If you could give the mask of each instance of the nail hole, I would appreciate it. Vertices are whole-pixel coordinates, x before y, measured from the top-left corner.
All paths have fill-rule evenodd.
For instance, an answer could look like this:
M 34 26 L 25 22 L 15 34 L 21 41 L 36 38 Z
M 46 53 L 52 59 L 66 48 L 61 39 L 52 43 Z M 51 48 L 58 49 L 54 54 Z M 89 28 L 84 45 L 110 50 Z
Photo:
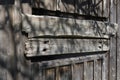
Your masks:
M 102 48 L 100 45 L 99 48 Z
M 44 45 L 45 44 L 49 43 L 49 41 L 44 41 Z
M 99 41 L 100 45 L 102 42 L 103 41 Z
M 47 51 L 46 47 L 45 49 L 44 47 L 43 51 Z

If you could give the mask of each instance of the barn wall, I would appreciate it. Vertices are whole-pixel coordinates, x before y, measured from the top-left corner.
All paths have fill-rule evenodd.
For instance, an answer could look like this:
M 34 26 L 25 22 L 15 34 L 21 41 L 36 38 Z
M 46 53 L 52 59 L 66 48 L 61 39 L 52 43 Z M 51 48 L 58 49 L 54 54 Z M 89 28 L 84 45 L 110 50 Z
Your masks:
M 24 13 L 32 14 L 32 9 L 29 7 L 32 6 L 32 5 L 30 0 L 0 0 L 0 80 L 37 80 L 41 78 L 41 74 L 39 70 L 40 70 L 39 63 L 37 62 L 32 63 L 30 60 L 27 60 L 24 54 L 24 45 L 26 37 L 26 34 L 21 32 L 21 27 L 22 29 L 21 22 L 21 12 Z M 106 80 L 119 80 L 120 78 L 120 48 L 119 50 L 120 44 L 120 26 L 118 29 L 117 35 L 112 38 L 111 41 L 111 48 L 109 56 L 108 54 L 108 59 L 105 61 L 108 61 L 108 68 L 106 76 Z M 106 5 L 109 11 L 108 15 L 109 15 L 108 21 L 114 23 L 118 23 L 119 26 L 120 24 L 120 15 L 119 17 L 120 11 L 120 1 L 118 0 L 107 0 L 109 4 Z M 78 66 L 82 65 L 81 64 L 79 65 L 75 65 L 75 67 Z M 81 10 L 79 10 L 77 8 L 76 12 Z M 93 63 L 89 63 L 92 65 L 93 65 Z M 75 6 L 75 8 L 77 7 L 79 6 Z M 63 10 L 64 12 L 64 8 L 62 8 Z M 61 5 L 63 5 L 62 3 Z M 102 4 L 101 6 L 103 6 Z M 92 12 L 91 13 L 92 15 Z M 52 69 L 51 70 L 52 72 Z M 48 72 L 49 74 L 49 71 Z
M 20 7 L 18 2 L 19 2 L 18 0 L 14 1 L 16 0 L 0 0 L 0 18 L 1 16 L 0 21 L 0 80 L 32 80 L 31 77 L 31 69 L 30 62 L 26 60 L 23 53 L 24 49 L 23 43 L 24 39 L 24 37 L 21 33 L 21 25 L 19 24 L 21 20 L 20 21 L 20 17 L 19 13 Z

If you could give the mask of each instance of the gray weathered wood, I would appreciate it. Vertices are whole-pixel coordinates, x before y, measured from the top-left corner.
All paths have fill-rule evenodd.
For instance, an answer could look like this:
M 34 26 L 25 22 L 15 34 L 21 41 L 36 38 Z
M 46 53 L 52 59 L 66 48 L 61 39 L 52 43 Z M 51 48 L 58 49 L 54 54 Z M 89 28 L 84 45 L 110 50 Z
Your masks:
M 46 61 L 42 61 L 39 65 L 40 69 L 53 68 L 51 67 L 63 66 L 73 64 L 74 64 L 78 63 L 76 64 L 80 63 L 94 60 L 99 59 L 104 59 L 102 58 L 106 55 L 102 54 L 98 54 L 98 55 L 84 56 L 77 57 L 73 58 L 59 59 Z
M 76 8 L 76 13 L 85 15 L 89 15 L 96 16 L 103 17 L 103 11 L 107 10 L 105 6 L 104 5 L 104 9 L 103 7 L 104 3 L 105 5 L 108 4 L 103 2 L 107 0 L 102 1 L 104 0 L 75 0 L 76 4 L 75 2 Z M 105 14 L 104 17 L 106 17 Z
M 103 0 L 103 17 L 109 18 L 109 13 L 110 15 L 109 11 L 109 7 L 110 5 L 109 2 L 111 1 L 107 0 Z
M 84 68 L 85 66 L 84 70 L 86 74 L 85 73 L 84 79 L 87 80 L 93 80 L 94 75 L 93 77 L 94 74 L 93 69 L 94 68 L 93 63 L 94 65 L 93 61 L 88 61 L 87 63 L 86 61 Z
M 84 61 L 84 80 L 88 80 L 87 71 L 87 62 Z
M 57 0 L 57 10 L 61 11 L 61 12 L 74 13 L 75 13 L 75 0 Z
M 29 37 L 42 36 L 48 35 L 51 36 L 68 35 L 76 36 L 79 35 L 84 36 L 101 37 L 108 37 L 110 35 L 114 35 L 116 31 L 117 27 L 117 25 L 116 24 L 112 24 L 105 22 L 96 21 L 90 20 L 82 20 L 67 18 L 56 17 L 48 16 L 40 16 L 26 15 L 22 15 L 22 30 L 26 32 L 26 34 L 27 32 Z
M 61 12 L 74 13 L 76 13 L 82 15 L 89 15 L 103 17 L 108 17 L 108 13 L 106 16 L 106 12 L 108 11 L 107 5 L 108 7 L 108 3 L 107 0 L 102 1 L 104 0 L 66 0 L 68 1 L 64 0 L 32 0 L 32 7 L 35 8 L 40 8 L 48 10 L 55 11 L 57 10 Z
M 31 1 L 26 2 L 24 3 L 25 2 L 21 3 L 21 12 L 25 14 L 32 14 L 32 6 L 30 5 L 31 3 Z
M 25 47 L 26 50 L 25 51 L 26 56 L 29 57 L 35 56 L 50 55 L 65 54 L 78 53 L 78 54 L 82 52 L 88 52 L 107 51 L 109 50 L 109 41 L 104 39 L 53 39 L 47 38 L 49 39 L 30 39 L 24 44 L 26 44 Z
M 47 10 L 51 10 L 55 11 L 57 8 L 57 0 L 32 0 L 32 7 L 35 8 L 42 8 Z
M 83 77 L 84 69 L 83 63 L 78 63 L 80 64 L 75 64 L 74 67 L 73 78 L 74 76 L 73 80 L 83 80 L 84 78 L 83 79 L 84 75 Z
M 88 11 L 88 4 L 87 0 L 75 0 L 75 4 L 76 10 L 75 8 L 75 13 L 86 15 Z
M 110 60 L 109 66 L 109 70 L 110 68 L 109 73 L 109 80 L 113 80 L 116 79 L 116 65 L 117 67 L 116 62 L 116 36 L 112 37 L 110 39 L 110 53 L 109 62 Z
M 110 11 L 111 12 L 110 15 L 110 22 L 112 23 L 116 23 L 117 21 L 117 16 L 115 15 L 117 15 L 116 11 L 117 13 L 116 9 L 117 11 L 116 6 L 117 8 L 116 4 L 117 4 L 116 0 L 111 0 Z
M 31 63 L 31 74 L 30 72 L 31 76 L 31 79 L 34 80 L 43 80 L 44 75 L 43 74 L 43 70 L 39 67 L 39 63 L 37 62 L 33 62 L 35 63 Z
M 6 70 L 0 66 L 0 80 L 7 80 L 7 70 Z
M 101 55 L 97 54 L 97 56 L 91 55 L 88 57 L 84 56 L 81 58 L 76 57 L 74 58 L 61 59 L 53 60 L 38 62 L 31 62 L 25 58 L 23 53 L 24 51 L 24 44 L 25 40 L 23 40 L 23 34 L 21 34 L 21 17 L 21 11 L 24 13 L 31 13 L 30 6 L 32 4 L 27 3 L 28 0 L 21 0 L 25 2 L 22 4 L 19 4 L 20 0 L 15 0 L 14 1 L 16 2 L 14 4 L 4 5 L 10 1 L 11 0 L 0 0 L 4 2 L 0 2 L 0 80 L 45 80 L 51 76 L 53 77 L 55 73 L 50 69 L 45 70 L 47 69 L 45 68 L 58 67 L 58 72 L 60 71 L 59 66 L 62 66 L 67 67 L 64 65 L 70 65 L 75 63 L 82 63 L 86 62 L 87 67 L 88 71 L 86 69 L 86 75 L 84 75 L 84 79 L 90 80 L 91 79 L 93 80 L 92 72 L 93 67 L 90 66 L 93 65 L 93 62 L 89 62 L 98 59 L 100 60 L 103 59 L 103 63 L 101 63 L 102 66 L 102 80 L 106 79 L 105 78 L 104 76 L 108 76 L 103 74 L 103 73 L 107 71 L 103 69 L 104 67 L 108 67 L 105 69 L 110 69 L 109 74 L 109 79 L 110 80 L 119 80 L 120 78 L 120 54 L 119 56 L 120 50 L 119 48 L 120 44 L 120 39 L 119 41 L 120 35 L 120 29 L 118 33 L 117 46 L 117 48 L 115 47 L 116 42 L 113 42 L 117 39 L 109 39 L 112 40 L 109 45 L 111 46 L 109 62 L 110 62 L 109 67 L 105 66 L 104 65 L 103 67 L 104 63 L 103 55 Z M 53 20 L 49 17 L 43 18 L 45 17 L 39 17 L 39 19 L 34 17 L 30 18 L 30 16 L 25 16 L 22 18 L 23 22 L 22 23 L 23 23 L 22 27 L 24 27 L 29 36 L 28 38 L 33 37 L 38 37 L 48 35 L 47 37 L 50 35 L 54 36 L 54 38 L 59 35 L 65 38 L 71 37 L 71 38 L 75 37 L 75 38 L 83 36 L 82 39 L 86 37 L 90 39 L 90 38 L 94 37 L 99 37 L 99 38 L 107 36 L 107 38 L 109 38 L 109 34 L 112 38 L 116 32 L 113 30 L 117 28 L 115 28 L 108 23 L 109 24 L 106 28 L 107 23 L 104 24 L 98 21 L 94 21 L 86 20 L 88 21 L 83 20 L 79 20 L 67 18 L 57 18 L 57 20 L 61 22 L 60 23 L 53 19 Z M 119 12 L 120 10 L 118 8 L 118 16 L 116 13 L 116 7 L 114 6 L 114 8 L 111 8 L 111 22 L 117 22 L 117 19 L 120 18 L 119 16 Z M 52 6 L 53 6 L 51 2 L 46 0 L 43 0 L 43 2 L 48 1 L 46 2 L 50 2 L 44 5 L 48 6 L 46 9 L 51 10 L 51 9 L 56 10 L 54 9 L 49 7 L 49 3 Z M 91 10 L 91 5 L 89 5 L 89 10 L 85 9 L 89 12 L 86 13 L 89 14 L 94 15 L 95 13 L 90 12 Z M 46 72 L 46 76 L 44 79 L 44 75 L 42 75 L 43 70 L 47 71 Z M 69 66 L 69 69 L 68 66 L 65 70 L 68 69 L 68 71 L 72 68 Z M 54 33 L 50 34 L 49 34 L 50 29 Z M 98 66 L 99 70 L 97 71 L 100 71 L 101 69 L 99 64 Z M 111 2 L 112 6 L 116 4 L 116 3 Z M 10 11 L 10 7 L 13 7 L 14 9 Z M 97 1 L 95 0 L 87 0 L 88 2 L 91 1 Z M 38 32 L 42 32 L 42 28 L 44 33 L 40 33 Z M 108 0 L 111 1 L 117 1 L 115 0 Z M 67 44 L 64 40 L 63 43 Z M 63 71 L 63 73 L 64 73 L 68 73 L 67 72 Z M 87 43 L 91 44 L 93 43 L 89 42 Z M 35 63 L 32 65 L 31 67 L 31 63 Z M 55 26 L 53 24 L 56 22 Z M 57 24 L 59 26 L 56 28 Z M 59 30 L 57 31 L 60 27 L 60 32 Z M 101 14 L 101 12 L 98 14 L 97 15 Z M 13 16 L 13 19 L 10 18 Z M 102 8 L 103 8 L 101 4 L 100 4 Z M 81 14 L 81 10 L 79 10 L 80 12 Z M 120 22 L 118 19 L 118 23 Z M 30 33 L 29 29 L 31 29 Z M 60 43 L 62 44 L 62 40 Z M 91 72 L 92 74 L 88 74 Z M 102 24 L 102 27 L 98 27 L 101 26 Z M 70 72 L 67 74 L 69 75 Z M 58 80 L 60 79 L 55 78 Z M 86 6 L 83 7 L 86 8 Z M 88 47 L 91 48 L 91 46 Z M 115 50 L 117 49 L 117 52 Z M 43 9 L 45 8 L 44 6 Z M 104 18 L 104 13 L 103 16 Z M 54 29 L 52 28 L 55 27 Z
M 60 72 L 59 76 L 59 80 L 72 80 L 72 76 L 71 67 L 69 66 L 64 66 L 59 68 L 59 74 Z
M 55 70 L 54 68 L 52 69 L 46 69 L 45 72 L 45 80 L 55 80 L 55 73 L 56 75 Z
M 102 80 L 102 63 L 100 58 L 99 60 L 95 60 L 94 63 L 94 80 Z
M 119 16 L 120 12 L 120 0 L 117 0 L 117 9 L 118 13 L 117 11 L 117 16 L 118 22 L 117 20 L 119 27 L 118 26 L 117 38 L 117 80 L 120 80 L 120 48 L 119 50 L 120 46 L 120 14 Z
M 102 73 L 101 71 L 102 75 L 100 76 L 102 76 L 102 80 L 108 80 L 109 74 L 109 61 L 108 56 L 109 58 L 109 52 L 107 52 L 101 60 L 101 65 Z

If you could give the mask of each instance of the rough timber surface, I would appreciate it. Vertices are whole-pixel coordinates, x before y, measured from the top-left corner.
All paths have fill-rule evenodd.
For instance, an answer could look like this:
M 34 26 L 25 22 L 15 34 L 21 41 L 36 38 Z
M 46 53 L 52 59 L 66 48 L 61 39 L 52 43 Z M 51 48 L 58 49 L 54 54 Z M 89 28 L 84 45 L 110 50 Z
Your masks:
M 109 16 L 108 11 L 108 1 L 106 0 L 32 0 L 32 6 L 31 6 L 32 8 L 41 9 L 52 11 L 57 11 L 67 13 L 74 13 L 82 15 L 89 15 L 99 17 L 105 17 L 107 18 Z
M 26 31 L 24 32 L 28 33 L 28 37 L 32 37 L 43 36 L 47 35 L 48 36 L 66 36 L 64 35 L 69 36 L 81 36 L 98 37 L 102 37 L 109 38 L 109 36 L 114 35 L 116 31 L 117 27 L 117 24 L 111 24 L 107 22 L 96 21 L 92 20 L 81 20 L 69 18 L 56 17 L 48 16 L 42 16 L 26 15 L 22 15 L 22 31 Z
M 35 8 L 41 8 L 49 10 L 56 10 L 57 4 L 56 5 L 57 1 L 58 0 L 32 0 L 32 7 Z
M 30 57 L 31 56 L 38 56 L 47 55 L 51 55 L 66 54 L 71 54 L 78 53 L 78 54 L 82 52 L 93 52 L 97 51 L 95 52 L 102 51 L 108 51 L 109 49 L 109 40 L 101 39 L 53 39 L 47 38 L 49 39 L 30 39 L 27 41 L 26 41 L 25 45 L 26 43 L 25 47 L 26 51 L 25 50 L 26 55 Z
M 39 67 L 42 69 L 53 68 L 53 67 L 62 66 L 73 64 L 77 64 L 85 62 L 93 61 L 99 59 L 103 59 L 105 55 L 106 52 L 104 52 L 100 54 L 95 53 L 97 54 L 91 55 L 81 56 L 70 58 L 60 59 L 50 60 L 46 61 L 42 61 L 39 63 Z
M 43 75 L 42 73 L 43 78 L 42 80 L 50 79 L 55 80 L 53 79 L 60 80 L 58 79 L 63 80 L 63 79 L 67 80 L 78 80 L 82 79 L 83 80 L 83 79 L 87 80 L 92 79 L 96 79 L 101 80 L 103 76 L 102 75 L 102 74 L 107 72 L 104 71 L 103 73 L 102 71 L 105 67 L 106 66 L 102 67 L 103 64 L 104 66 L 104 62 L 103 59 L 105 55 L 104 53 L 102 54 L 97 54 L 97 53 L 94 55 L 85 56 L 81 56 L 74 58 L 60 59 L 49 61 L 51 60 L 47 61 L 44 61 L 40 62 L 38 66 L 40 70 L 38 71 L 43 70 Z M 94 75 L 96 72 L 96 76 Z M 96 60 L 96 64 L 95 62 Z

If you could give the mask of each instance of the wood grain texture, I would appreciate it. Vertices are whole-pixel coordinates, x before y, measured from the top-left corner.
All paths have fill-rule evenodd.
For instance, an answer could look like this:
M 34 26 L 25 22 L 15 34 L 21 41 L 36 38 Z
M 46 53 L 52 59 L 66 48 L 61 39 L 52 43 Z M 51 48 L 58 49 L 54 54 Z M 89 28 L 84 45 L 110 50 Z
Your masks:
M 41 8 L 49 10 L 51 10 L 55 11 L 57 8 L 57 0 L 32 0 L 32 7 L 35 8 Z
M 84 75 L 83 77 L 84 70 L 84 66 L 83 63 L 78 63 L 80 64 L 76 64 L 74 65 L 73 74 L 73 78 L 74 76 L 73 80 L 83 80 L 84 78 L 83 79 Z
M 55 74 L 55 69 L 46 69 L 45 72 L 45 80 L 55 80 L 55 76 L 56 72 Z
M 117 80 L 120 80 L 120 48 L 119 50 L 120 44 L 120 27 L 118 28 L 117 37 Z M 118 10 L 117 15 L 117 19 L 119 20 L 117 20 L 119 27 L 120 25 L 120 14 L 119 16 L 120 12 L 120 1 L 118 0 L 117 1 L 118 5 L 117 3 L 117 12 Z
M 81 20 L 69 18 L 54 17 L 50 16 L 40 16 L 26 15 L 22 15 L 22 31 L 24 31 L 29 34 L 28 35 L 29 37 L 42 36 L 49 35 L 47 36 L 52 36 L 67 35 L 65 36 L 70 35 L 74 36 L 78 35 L 85 36 L 102 37 L 108 37 L 115 34 L 115 33 L 117 29 L 117 24 L 111 24 L 107 22 L 103 22 L 90 20 Z
M 108 13 L 106 16 L 106 10 L 108 10 L 107 5 L 108 5 L 107 0 L 102 1 L 104 0 L 66 0 L 68 1 L 64 0 L 32 0 L 32 7 L 35 8 L 40 8 L 52 11 L 56 11 L 56 10 L 61 12 L 70 13 L 76 13 L 82 15 L 89 15 L 99 17 L 97 16 L 102 17 L 108 17 Z
M 95 64 L 94 69 L 95 69 L 94 72 L 95 70 L 94 76 L 95 80 L 102 80 L 102 63 L 101 58 L 100 60 L 96 60 L 94 64 Z
M 61 12 L 74 13 L 75 13 L 75 0 L 57 0 L 57 10 L 61 11 Z
M 22 11 L 21 12 L 25 14 L 32 14 L 32 8 L 30 4 L 31 4 L 31 2 L 28 2 L 20 4 L 22 5 Z
M 105 54 L 100 55 L 98 56 L 97 54 L 92 56 L 91 55 L 89 56 L 83 56 L 76 58 L 65 59 L 61 59 L 49 61 L 43 61 L 39 63 L 39 68 L 43 71 L 41 71 L 43 74 L 41 78 L 43 80 L 47 80 L 45 79 L 52 80 L 83 80 L 83 79 L 87 80 L 91 79 L 89 80 L 93 80 L 93 78 L 97 80 L 102 80 L 101 77 L 102 79 L 102 74 L 106 73 L 104 72 L 102 72 L 102 66 L 103 62 L 101 60 L 104 58 Z M 96 61 L 96 63 L 93 62 Z
M 99 54 L 97 55 L 83 56 L 81 56 L 73 58 L 57 59 L 55 60 L 41 61 L 41 63 L 39 65 L 40 69 L 53 68 L 51 67 L 63 66 L 73 64 L 78 64 L 84 62 L 90 61 L 98 59 L 103 59 L 104 55 L 105 54 Z
M 110 22 L 112 23 L 116 23 L 117 21 L 117 10 L 116 12 L 117 8 L 117 7 L 116 3 L 117 4 L 116 0 L 111 0 L 110 11 L 111 9 L 110 13 L 111 11 L 110 16 Z
M 69 66 L 62 66 L 64 67 L 60 67 L 59 70 L 59 80 L 72 80 L 72 76 L 71 67 Z
M 0 66 L 0 80 L 7 80 L 7 70 L 6 70 Z
M 82 52 L 88 52 L 107 51 L 109 50 L 109 42 L 108 40 L 96 39 L 51 39 L 47 38 L 49 39 L 30 39 L 24 44 L 26 44 L 25 47 L 26 50 L 25 51 L 27 57 L 38 56 L 47 55 L 51 55 L 66 54 L 70 54 L 74 53 L 72 54 L 76 53 L 80 54 Z
M 109 68 L 110 68 L 109 72 L 109 76 L 110 78 L 109 79 L 111 80 L 116 79 L 116 65 L 117 67 L 116 62 L 116 35 L 114 38 L 113 36 L 110 40 L 110 54 L 109 61 L 110 59 Z
M 103 0 L 79 0 L 75 0 L 76 9 L 76 13 L 86 15 L 90 15 L 98 17 L 99 15 L 99 17 L 103 17 L 103 11 L 108 10 L 105 8 L 103 8 L 104 3 Z M 105 15 L 104 17 L 106 17 Z M 104 0 L 105 1 L 107 0 Z
M 89 62 L 84 62 L 84 79 L 87 80 L 93 80 L 93 76 L 94 78 L 93 74 L 94 76 L 93 68 L 94 70 L 93 61 L 87 61 Z
M 39 63 L 35 62 L 33 63 L 31 63 L 31 70 L 30 75 L 31 73 L 31 79 L 34 80 L 44 80 L 44 76 L 45 76 L 42 69 L 39 67 Z

